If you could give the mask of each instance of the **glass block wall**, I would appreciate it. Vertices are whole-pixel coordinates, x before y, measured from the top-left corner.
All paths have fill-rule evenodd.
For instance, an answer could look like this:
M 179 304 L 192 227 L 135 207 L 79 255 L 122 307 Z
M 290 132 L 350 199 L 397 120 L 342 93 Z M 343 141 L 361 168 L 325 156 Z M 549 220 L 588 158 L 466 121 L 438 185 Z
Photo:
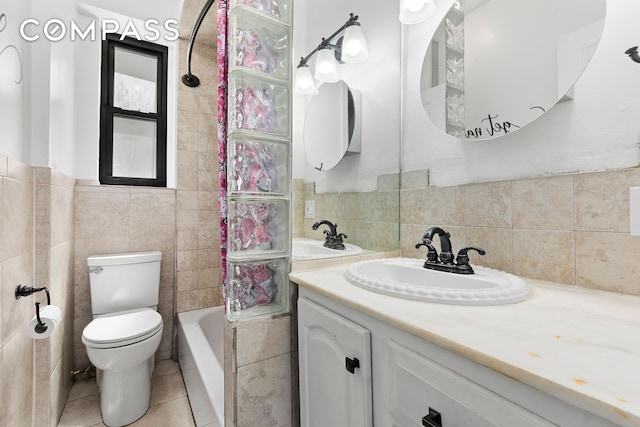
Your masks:
M 231 0 L 227 18 L 226 42 L 228 66 L 226 109 L 226 225 L 226 314 L 231 322 L 284 313 L 289 310 L 289 282 L 291 227 L 290 214 L 291 204 L 291 7 L 290 0 Z

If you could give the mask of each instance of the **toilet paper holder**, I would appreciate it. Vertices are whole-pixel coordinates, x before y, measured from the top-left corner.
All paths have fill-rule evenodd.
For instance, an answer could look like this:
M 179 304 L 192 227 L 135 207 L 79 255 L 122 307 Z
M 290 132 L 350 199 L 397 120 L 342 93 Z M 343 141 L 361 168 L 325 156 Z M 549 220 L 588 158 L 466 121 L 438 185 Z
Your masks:
M 15 296 L 16 300 L 22 297 L 26 297 L 31 295 L 36 292 L 45 291 L 47 298 L 47 305 L 50 305 L 50 295 L 47 287 L 42 287 L 38 288 L 18 285 L 15 290 Z M 40 334 L 47 330 L 47 325 L 42 322 L 40 318 L 40 302 L 35 302 L 37 324 L 34 331 Z

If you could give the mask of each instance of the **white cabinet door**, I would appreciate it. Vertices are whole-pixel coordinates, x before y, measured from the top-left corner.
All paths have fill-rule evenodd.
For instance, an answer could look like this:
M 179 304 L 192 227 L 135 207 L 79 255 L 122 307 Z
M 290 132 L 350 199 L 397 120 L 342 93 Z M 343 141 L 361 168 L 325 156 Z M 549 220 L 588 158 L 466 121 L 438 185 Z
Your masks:
M 305 298 L 300 298 L 298 302 L 298 318 L 301 426 L 306 427 L 372 427 L 371 353 L 370 332 L 364 328 Z

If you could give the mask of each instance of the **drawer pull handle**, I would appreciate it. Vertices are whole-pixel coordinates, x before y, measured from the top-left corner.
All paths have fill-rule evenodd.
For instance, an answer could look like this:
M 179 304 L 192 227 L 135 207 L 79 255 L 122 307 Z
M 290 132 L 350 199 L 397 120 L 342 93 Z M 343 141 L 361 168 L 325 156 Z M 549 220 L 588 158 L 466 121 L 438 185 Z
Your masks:
M 359 359 L 355 358 L 351 359 L 347 357 L 345 359 L 346 370 L 353 374 L 355 373 L 355 369 L 360 367 Z
M 442 427 L 442 419 L 441 414 L 437 411 L 431 408 L 429 408 L 429 414 L 423 417 L 422 420 L 422 425 L 426 427 Z

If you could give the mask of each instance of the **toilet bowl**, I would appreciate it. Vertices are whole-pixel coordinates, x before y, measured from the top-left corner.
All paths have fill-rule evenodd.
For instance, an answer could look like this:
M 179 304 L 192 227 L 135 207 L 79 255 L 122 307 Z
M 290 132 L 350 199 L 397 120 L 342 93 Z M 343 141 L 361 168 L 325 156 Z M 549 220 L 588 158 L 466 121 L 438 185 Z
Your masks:
M 93 320 L 83 330 L 82 341 L 85 346 L 89 360 L 97 369 L 97 378 L 100 394 L 100 405 L 103 423 L 110 427 L 124 426 L 133 422 L 143 416 L 149 408 L 151 391 L 151 378 L 155 360 L 154 356 L 160 344 L 163 328 L 162 316 L 156 311 L 159 297 L 160 265 L 161 252 L 145 252 L 140 253 L 101 255 L 92 256 L 87 259 L 89 271 Z
M 151 388 L 151 377 L 155 353 L 159 346 L 162 335 L 163 325 L 161 315 L 152 309 L 143 308 L 104 315 L 93 320 L 83 331 L 82 341 L 86 348 L 89 359 L 94 366 L 101 371 L 99 386 L 100 390 L 100 405 L 104 424 L 108 426 L 121 426 L 131 423 L 144 415 L 149 407 Z

